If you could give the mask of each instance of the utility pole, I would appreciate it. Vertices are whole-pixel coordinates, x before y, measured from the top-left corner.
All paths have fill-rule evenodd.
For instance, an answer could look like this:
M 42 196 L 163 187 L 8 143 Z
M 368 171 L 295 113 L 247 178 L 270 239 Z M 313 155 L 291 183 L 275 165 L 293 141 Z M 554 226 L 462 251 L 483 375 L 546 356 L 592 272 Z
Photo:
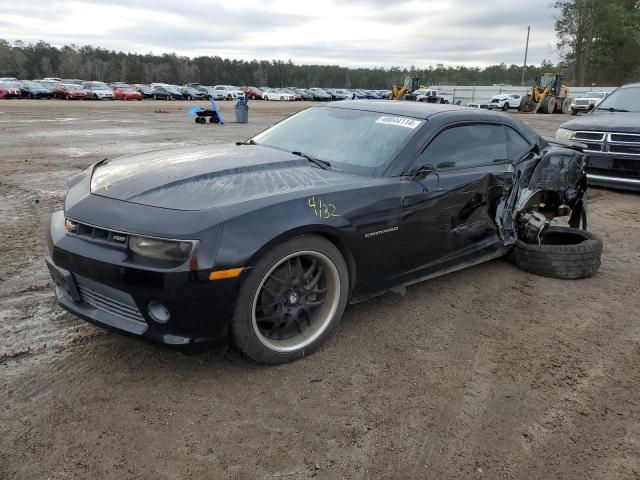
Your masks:
M 525 85 L 525 73 L 527 65 L 528 49 L 529 45 L 530 31 L 530 26 L 529 24 L 527 32 L 527 36 L 525 52 L 524 63 L 522 73 L 521 87 Z

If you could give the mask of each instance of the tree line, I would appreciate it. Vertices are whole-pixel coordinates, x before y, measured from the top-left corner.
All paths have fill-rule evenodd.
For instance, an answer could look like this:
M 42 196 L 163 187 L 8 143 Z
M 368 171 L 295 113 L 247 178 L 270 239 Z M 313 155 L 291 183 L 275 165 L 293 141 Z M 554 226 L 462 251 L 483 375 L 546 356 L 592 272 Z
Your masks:
M 335 65 L 296 65 L 292 61 L 268 60 L 253 60 L 249 61 L 228 59 L 217 56 L 202 56 L 190 58 L 173 53 L 160 55 L 131 53 L 109 50 L 97 47 L 69 45 L 58 48 L 46 42 L 26 43 L 19 41 L 12 43 L 0 39 L 0 76 L 27 79 L 54 77 L 112 82 L 142 83 L 163 82 L 174 84 L 196 82 L 206 85 L 224 84 L 280 87 L 287 86 L 341 88 L 389 89 L 392 84 L 402 84 L 406 76 L 420 77 L 423 83 L 435 85 L 484 85 L 501 84 L 520 85 L 523 66 L 501 64 L 483 68 L 460 66 L 445 66 L 440 64 L 422 69 L 413 66 L 409 68 L 351 68 Z M 539 66 L 527 66 L 526 77 L 529 81 L 542 72 L 557 69 L 551 62 L 544 62 Z
M 212 56 L 184 57 L 171 52 L 160 55 L 134 53 L 110 50 L 98 47 L 69 45 L 58 48 L 42 40 L 36 43 L 10 42 L 0 39 L 0 75 L 28 79 L 47 77 L 137 83 L 164 82 L 174 84 L 196 82 L 206 85 L 224 84 L 280 87 L 285 86 L 345 88 L 389 89 L 392 84 L 402 84 L 406 76 L 414 76 L 431 85 L 490 85 L 497 84 L 520 85 L 523 72 L 523 66 L 502 64 L 481 68 L 477 67 L 436 65 L 425 68 L 407 67 L 350 68 L 337 65 L 298 65 L 291 61 L 271 60 L 237 60 Z M 556 0 L 554 5 L 559 13 L 555 25 L 561 62 L 557 66 L 547 60 L 536 66 L 528 66 L 525 71 L 525 82 L 528 86 L 541 72 L 565 72 L 569 86 L 599 85 L 614 86 L 640 79 L 640 0 Z
M 565 68 L 575 84 L 584 85 L 596 84 L 609 85 L 618 85 L 638 80 L 640 76 L 640 0 L 560 0 L 553 4 L 560 11 L 555 26 L 558 39 L 558 48 Z

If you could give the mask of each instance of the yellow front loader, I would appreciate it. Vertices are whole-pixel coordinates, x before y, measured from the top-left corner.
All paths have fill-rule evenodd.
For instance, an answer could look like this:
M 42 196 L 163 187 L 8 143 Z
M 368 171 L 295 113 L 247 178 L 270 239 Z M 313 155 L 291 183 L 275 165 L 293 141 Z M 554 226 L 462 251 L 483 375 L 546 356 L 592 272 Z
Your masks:
M 529 94 L 522 97 L 521 103 L 519 109 L 520 112 L 531 113 L 569 113 L 571 101 L 568 87 L 563 84 L 564 75 L 555 73 L 546 73 L 537 79 Z

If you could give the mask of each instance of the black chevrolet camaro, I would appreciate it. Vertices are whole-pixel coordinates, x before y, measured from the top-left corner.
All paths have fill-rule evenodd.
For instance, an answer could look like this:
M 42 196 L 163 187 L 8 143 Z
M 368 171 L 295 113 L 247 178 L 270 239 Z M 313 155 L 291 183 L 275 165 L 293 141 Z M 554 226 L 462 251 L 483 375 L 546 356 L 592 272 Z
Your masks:
M 91 322 L 173 345 L 230 342 L 259 362 L 279 363 L 305 356 L 320 346 L 335 328 L 348 303 L 359 301 L 418 281 L 505 255 L 512 249 L 533 210 L 549 218 L 570 214 L 569 224 L 578 226 L 586 220 L 584 156 L 576 146 L 548 141 L 508 115 L 455 106 L 383 101 L 346 101 L 306 109 L 245 142 L 158 151 L 98 162 L 70 180 L 64 210 L 53 214 L 50 227 L 50 255 L 46 260 L 55 283 L 58 301 L 65 309 Z

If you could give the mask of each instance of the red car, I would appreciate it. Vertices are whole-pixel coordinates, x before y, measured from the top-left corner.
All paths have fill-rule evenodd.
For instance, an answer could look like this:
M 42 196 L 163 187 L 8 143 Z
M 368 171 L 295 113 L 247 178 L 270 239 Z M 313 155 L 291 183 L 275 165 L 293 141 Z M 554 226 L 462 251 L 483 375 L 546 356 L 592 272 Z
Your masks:
M 87 95 L 87 91 L 83 89 L 80 85 L 74 84 L 59 84 L 53 91 L 53 97 L 63 99 L 69 100 L 76 99 L 85 99 Z
M 247 97 L 253 100 L 258 99 L 262 99 L 263 92 L 259 89 L 256 87 L 247 86 L 249 87 L 243 87 L 240 89 L 244 92 Z
M 143 95 L 131 87 L 116 87 L 114 91 L 114 96 L 115 100 L 143 100 Z
M 17 98 L 21 98 L 21 92 L 20 88 L 17 84 L 7 83 L 0 83 L 0 99 Z

